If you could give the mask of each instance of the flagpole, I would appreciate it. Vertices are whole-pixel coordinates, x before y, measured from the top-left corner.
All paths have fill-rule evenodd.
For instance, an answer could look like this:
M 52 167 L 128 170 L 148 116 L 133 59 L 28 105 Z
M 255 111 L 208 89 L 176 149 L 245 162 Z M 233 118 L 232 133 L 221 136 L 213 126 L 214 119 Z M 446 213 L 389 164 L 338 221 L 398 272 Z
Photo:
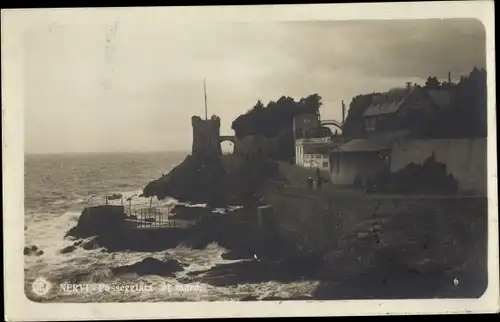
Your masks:
M 209 119 L 208 118 L 207 113 L 207 101 L 206 86 L 206 81 L 204 78 L 204 89 L 205 105 L 205 120 Z

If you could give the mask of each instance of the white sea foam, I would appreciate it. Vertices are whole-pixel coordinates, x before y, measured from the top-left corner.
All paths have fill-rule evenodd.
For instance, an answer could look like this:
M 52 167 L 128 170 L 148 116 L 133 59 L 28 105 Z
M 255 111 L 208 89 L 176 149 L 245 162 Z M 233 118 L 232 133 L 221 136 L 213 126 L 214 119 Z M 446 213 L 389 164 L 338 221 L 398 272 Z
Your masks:
M 124 283 L 145 283 L 157 291 L 132 294 L 109 293 L 89 294 L 76 293 L 63 295 L 56 292 L 51 293 L 46 300 L 79 302 L 100 301 L 174 301 L 197 300 L 235 300 L 250 295 L 259 298 L 270 296 L 285 297 L 308 294 L 315 288 L 316 282 L 296 282 L 290 283 L 268 282 L 253 284 L 243 284 L 226 287 L 216 287 L 204 284 L 200 284 L 197 292 L 165 292 L 164 285 L 171 285 L 169 289 L 180 290 L 188 289 L 180 281 L 190 272 L 207 270 L 215 266 L 236 262 L 242 260 L 225 260 L 221 256 L 226 250 L 215 243 L 211 243 L 204 249 L 193 249 L 183 246 L 159 252 L 122 252 L 108 253 L 98 249 L 87 250 L 77 247 L 72 253 L 60 254 L 62 249 L 73 244 L 75 240 L 64 237 L 67 231 L 77 224 L 80 214 L 87 202 L 87 198 L 82 196 L 72 196 L 71 206 L 67 204 L 69 201 L 66 197 L 52 202 L 49 207 L 67 206 L 74 210 L 56 213 L 27 210 L 25 217 L 25 242 L 27 246 L 35 245 L 44 252 L 42 256 L 25 256 L 25 265 L 26 283 L 28 284 L 38 277 L 43 277 L 57 283 L 67 281 L 77 275 L 81 276 L 80 282 L 117 284 Z M 175 278 L 156 276 L 114 276 L 109 268 L 133 264 L 149 257 L 159 259 L 172 258 L 184 264 L 184 270 L 176 274 Z M 137 206 L 146 205 L 171 207 L 181 203 L 171 198 L 161 200 L 138 197 L 143 190 L 135 190 L 120 192 L 109 189 L 108 194 L 119 193 L 123 195 L 123 204 Z M 109 204 L 121 204 L 122 200 L 112 200 Z M 133 196 L 130 203 L 126 199 Z M 207 205 L 190 205 L 198 207 Z

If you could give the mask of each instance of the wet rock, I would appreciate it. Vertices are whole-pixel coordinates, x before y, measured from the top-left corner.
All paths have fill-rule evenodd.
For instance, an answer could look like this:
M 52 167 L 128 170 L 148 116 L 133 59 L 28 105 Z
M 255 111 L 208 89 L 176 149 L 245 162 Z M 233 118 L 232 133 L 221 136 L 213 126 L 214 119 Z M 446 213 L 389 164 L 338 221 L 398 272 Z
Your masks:
M 141 261 L 131 265 L 118 267 L 111 269 L 114 275 L 118 275 L 129 274 L 134 273 L 140 276 L 147 275 L 172 276 L 177 272 L 183 270 L 183 266 L 177 261 L 172 259 L 168 259 L 164 261 L 159 260 L 154 258 L 149 257 Z
M 85 250 L 89 250 L 96 249 L 101 247 L 96 241 L 95 239 L 94 239 L 81 244 L 82 248 Z
M 224 253 L 220 256 L 224 259 L 227 260 L 231 260 L 250 259 L 254 259 L 254 255 L 253 252 L 249 251 L 230 251 L 225 253 Z
M 75 246 L 79 246 L 82 245 L 84 241 L 82 240 L 78 240 L 72 244 Z
M 252 295 L 248 295 L 240 299 L 240 301 L 256 301 L 258 300 L 257 297 L 256 297 Z
M 193 281 L 191 277 L 188 276 L 184 277 L 177 278 L 178 283 L 187 284 L 192 283 L 192 281 Z M 189 276 L 189 273 L 188 274 Z
M 278 262 L 273 260 L 261 260 L 243 261 L 229 264 L 219 265 L 208 270 L 199 272 L 194 272 L 190 275 L 194 281 L 205 283 L 216 286 L 226 286 L 247 283 L 258 283 L 270 281 L 289 282 L 294 281 L 313 276 L 319 265 L 314 261 L 303 263 L 298 258 L 295 258 Z
M 83 243 L 81 247 L 86 250 L 90 250 L 98 248 L 106 248 L 108 252 L 130 251 L 145 252 L 151 252 L 160 251 L 171 248 L 174 248 L 188 240 L 193 239 L 193 233 L 190 229 L 184 228 L 169 228 L 167 232 L 163 229 L 137 229 L 123 228 L 125 229 L 111 231 L 106 234 L 100 235 L 89 241 Z
M 75 284 L 79 284 L 83 282 L 89 275 L 89 273 L 85 272 L 81 272 L 83 273 L 73 273 L 72 276 L 67 279 L 68 283 Z
M 197 207 L 182 205 L 176 205 L 171 211 L 171 213 L 174 218 L 186 220 L 196 220 L 200 219 L 200 217 L 206 214 L 211 212 L 211 210 L 207 208 L 203 207 Z
M 100 283 L 108 280 L 113 277 L 113 273 L 108 269 L 99 269 L 89 272 L 80 272 L 72 273 L 70 277 L 65 280 L 71 284 L 77 284 L 96 283 Z
M 72 245 L 68 246 L 64 248 L 59 252 L 62 254 L 66 254 L 72 252 L 76 249 L 76 246 L 75 245 Z
M 40 256 L 44 254 L 44 253 L 42 250 L 38 249 L 38 247 L 34 245 L 30 246 L 28 246 L 24 247 L 23 252 L 24 255 L 31 256 L 31 255 Z
M 124 228 L 126 216 L 123 206 L 107 205 L 102 205 L 98 206 L 85 208 L 79 218 L 77 225 L 69 231 L 66 235 L 78 238 L 85 238 L 102 234 L 109 234 L 117 230 L 123 230 Z

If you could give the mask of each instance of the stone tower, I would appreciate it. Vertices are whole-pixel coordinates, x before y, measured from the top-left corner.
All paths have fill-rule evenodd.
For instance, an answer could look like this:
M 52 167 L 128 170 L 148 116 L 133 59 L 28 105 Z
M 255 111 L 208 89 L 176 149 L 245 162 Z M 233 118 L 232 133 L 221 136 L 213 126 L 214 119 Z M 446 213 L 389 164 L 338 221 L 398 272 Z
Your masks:
M 218 156 L 222 155 L 221 147 L 220 142 L 220 118 L 214 115 L 210 119 L 204 120 L 198 116 L 193 116 L 192 119 L 193 134 L 192 155 L 205 156 Z

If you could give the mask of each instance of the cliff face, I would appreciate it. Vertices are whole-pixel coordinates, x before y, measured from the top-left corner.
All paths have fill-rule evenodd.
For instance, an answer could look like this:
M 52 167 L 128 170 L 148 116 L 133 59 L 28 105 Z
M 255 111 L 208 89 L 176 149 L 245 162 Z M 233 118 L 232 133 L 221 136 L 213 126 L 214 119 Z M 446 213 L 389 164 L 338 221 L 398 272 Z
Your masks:
M 184 202 L 207 203 L 211 206 L 218 207 L 225 207 L 229 205 L 246 205 L 251 204 L 260 198 L 259 192 L 268 179 L 272 178 L 276 171 L 274 164 L 263 159 L 256 159 L 246 162 L 238 163 L 235 170 L 228 173 L 225 168 L 223 157 L 209 156 L 189 155 L 176 167 L 168 174 L 148 184 L 143 191 L 145 197 L 155 196 L 159 199 L 171 197 Z
M 159 200 L 167 197 L 171 197 L 181 201 L 184 201 L 215 204 L 213 205 L 226 204 L 232 197 L 225 194 L 226 189 L 227 177 L 224 167 L 219 157 L 201 156 L 188 155 L 184 160 L 169 173 L 156 180 L 149 183 L 144 189 L 144 197 L 156 196 Z

